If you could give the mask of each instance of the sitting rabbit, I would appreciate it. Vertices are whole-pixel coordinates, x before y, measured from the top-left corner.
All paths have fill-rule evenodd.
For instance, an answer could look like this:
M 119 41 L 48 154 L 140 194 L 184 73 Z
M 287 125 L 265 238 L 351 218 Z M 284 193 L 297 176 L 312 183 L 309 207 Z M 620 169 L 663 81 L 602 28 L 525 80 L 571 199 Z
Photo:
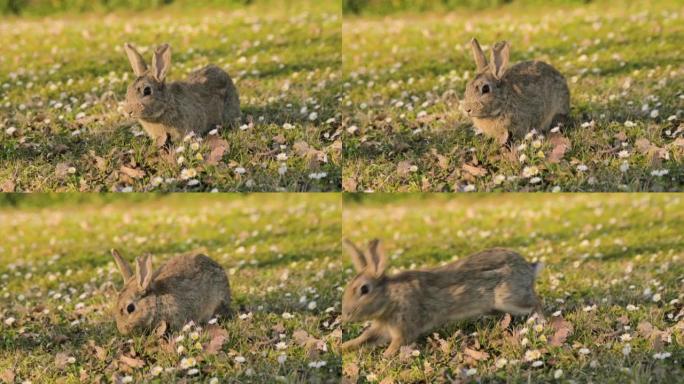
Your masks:
M 217 66 L 209 65 L 190 74 L 186 81 L 170 82 L 166 84 L 165 79 L 171 63 L 171 53 L 169 44 L 160 45 L 153 54 L 152 65 L 149 69 L 143 58 L 133 46 L 127 43 L 124 48 L 134 72 L 137 77 L 127 90 L 125 110 L 129 115 L 139 120 L 144 129 L 159 147 L 163 146 L 169 138 L 176 142 L 192 131 L 198 134 L 203 134 L 219 126 L 236 124 L 241 117 L 238 93 L 229 75 Z
M 550 128 L 552 123 L 569 119 L 570 108 L 569 103 L 570 95 L 566 80 L 558 71 L 549 64 L 539 61 L 525 61 L 508 68 L 509 56 L 509 43 L 505 41 L 495 44 L 491 51 L 491 62 L 487 63 L 485 56 L 476 39 L 471 39 L 471 46 L 477 69 L 477 75 L 467 84 L 463 102 L 460 107 L 472 120 L 475 127 L 502 145 L 506 143 L 510 136 L 517 139 L 521 138 L 534 129 L 540 132 L 545 132 Z
M 136 270 L 134 275 L 128 262 L 122 258 L 116 250 L 111 250 L 112 254 L 124 279 L 123 289 L 118 293 L 118 299 L 114 311 L 117 328 L 124 335 L 131 333 L 154 329 L 163 324 L 168 331 L 178 330 L 191 320 L 196 323 L 205 322 L 215 315 L 230 316 L 230 291 L 228 279 L 222 267 L 210 258 L 202 254 L 177 256 L 171 259 L 154 272 L 152 268 L 152 260 L 150 256 L 136 258 Z
M 344 243 L 358 274 L 346 287 L 342 301 L 342 322 L 372 320 L 371 325 L 358 337 L 343 343 L 342 350 L 358 349 L 365 342 L 390 343 L 383 354 L 386 358 L 392 356 L 404 345 L 409 345 L 422 335 L 451 321 L 476 317 L 496 312 L 504 312 L 516 315 L 528 314 L 534 311 L 541 314 L 541 303 L 534 291 L 535 278 L 541 267 L 540 263 L 529 264 L 517 253 L 503 249 L 487 250 L 437 268 L 406 271 L 393 275 L 385 275 L 387 259 L 377 239 L 370 242 L 365 252 L 346 239 Z

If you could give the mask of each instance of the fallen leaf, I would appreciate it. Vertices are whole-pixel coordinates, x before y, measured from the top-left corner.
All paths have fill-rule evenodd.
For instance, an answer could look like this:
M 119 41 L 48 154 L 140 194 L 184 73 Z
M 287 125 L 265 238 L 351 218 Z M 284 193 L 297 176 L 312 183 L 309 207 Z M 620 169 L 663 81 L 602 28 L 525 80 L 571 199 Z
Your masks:
M 651 144 L 649 140 L 645 138 L 640 138 L 635 141 L 635 146 L 641 153 L 645 154 L 649 151 Z
M 462 165 L 462 169 L 467 172 L 473 176 L 478 177 L 483 176 L 487 174 L 487 170 L 481 167 L 472 165 L 466 163 Z
M 6 179 L 0 186 L 0 191 L 5 193 L 14 192 L 16 187 L 16 186 L 15 182 L 11 179 Z
M 469 356 L 475 360 L 481 361 L 486 360 L 489 358 L 489 354 L 483 351 L 479 351 L 471 349 L 466 347 L 464 351 L 465 354 Z
M 619 141 L 623 142 L 627 140 L 627 136 L 624 131 L 621 131 L 613 136 Z
M 411 166 L 412 166 L 410 161 L 404 160 L 400 161 L 397 165 L 397 172 L 399 176 L 405 176 L 409 174 Z
M 5 369 L 0 376 L 0 380 L 1 378 L 4 383 L 14 383 L 15 377 L 15 373 L 10 369 Z
M 55 166 L 55 175 L 60 178 L 64 178 L 68 173 L 68 169 L 70 168 L 70 164 L 63 162 L 59 163 Z
M 554 334 L 549 338 L 549 344 L 553 346 L 561 346 L 565 342 L 567 338 L 573 331 L 573 327 L 571 323 L 564 320 L 562 316 L 557 317 L 553 317 L 550 322 L 550 326 L 555 330 Z
M 549 138 L 549 142 L 553 147 L 552 151 L 547 158 L 551 163 L 559 163 L 565 154 L 567 150 L 570 146 L 570 140 L 566 138 L 559 134 L 552 134 Z
M 355 192 L 357 191 L 358 183 L 353 177 L 345 177 L 347 178 L 343 178 L 342 184 L 343 188 L 344 191 L 349 192 Z
M 69 355 L 68 353 L 64 352 L 58 352 L 55 356 L 54 362 L 55 366 L 59 369 L 64 369 L 68 363 Z
M 503 318 L 500 322 L 500 327 L 503 329 L 507 329 L 509 326 L 512 319 L 510 314 L 508 313 L 506 313 Z
M 133 168 L 122 165 L 120 168 L 120 172 L 134 179 L 137 179 L 142 178 L 145 174 L 145 172 L 139 169 L 135 168 Z
M 216 354 L 220 351 L 224 343 L 228 338 L 228 332 L 224 329 L 218 325 L 214 324 L 215 325 L 209 325 L 206 329 L 208 335 L 210 339 L 208 343 L 205 345 L 204 350 L 207 354 L 211 355 Z
M 345 362 L 345 364 L 343 364 L 343 374 L 345 379 L 349 380 L 349 383 L 357 383 L 359 376 L 359 366 L 354 362 Z
M 207 164 L 212 165 L 217 165 L 221 160 L 225 152 L 229 150 L 229 143 L 225 140 L 215 136 L 213 136 L 205 142 L 210 150 L 210 152 L 206 159 Z
M 145 362 L 142 360 L 131 357 L 124 355 L 123 355 L 119 357 L 119 361 L 127 365 L 132 368 L 141 368 L 145 366 Z

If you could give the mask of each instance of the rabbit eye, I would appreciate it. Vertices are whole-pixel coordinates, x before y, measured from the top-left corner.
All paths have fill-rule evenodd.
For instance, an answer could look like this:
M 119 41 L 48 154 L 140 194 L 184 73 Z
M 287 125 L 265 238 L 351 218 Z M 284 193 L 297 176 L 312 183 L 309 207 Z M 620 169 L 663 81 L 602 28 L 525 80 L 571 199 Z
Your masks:
M 126 309 L 129 314 L 135 311 L 135 305 L 132 303 L 130 303 L 127 307 Z
M 366 286 L 365 284 L 360 287 L 360 291 L 361 295 L 364 295 L 368 293 L 369 292 L 369 288 L 367 284 Z
M 490 86 L 488 84 L 484 84 L 486 85 L 483 85 L 481 90 L 482 94 L 485 94 L 490 92 Z
M 152 92 L 151 87 L 147 86 L 145 86 L 143 90 L 143 95 L 146 96 L 151 95 Z

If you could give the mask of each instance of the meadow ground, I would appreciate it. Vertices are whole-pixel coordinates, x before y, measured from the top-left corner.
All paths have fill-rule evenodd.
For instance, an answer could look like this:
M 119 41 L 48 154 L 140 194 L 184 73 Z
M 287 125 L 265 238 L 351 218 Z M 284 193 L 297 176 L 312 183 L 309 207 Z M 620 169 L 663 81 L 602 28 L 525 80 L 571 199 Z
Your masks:
M 436 330 L 390 359 L 382 358 L 383 347 L 366 347 L 356 352 L 344 353 L 344 377 L 349 382 L 522 382 L 628 383 L 675 382 L 682 378 L 684 353 L 684 293 L 681 289 L 684 279 L 684 198 L 676 194 L 534 195 L 507 194 L 503 195 L 475 195 L 393 198 L 387 195 L 367 198 L 361 203 L 345 203 L 342 233 L 356 243 L 364 243 L 374 237 L 384 239 L 390 272 L 433 266 L 491 247 L 506 247 L 519 252 L 529 261 L 543 261 L 546 265 L 537 282 L 537 291 L 543 300 L 546 322 L 516 316 L 509 324 L 504 316 L 492 316 L 453 324 Z M 356 337 L 363 327 L 362 323 L 343 326 L 344 340 Z M 346 281 L 354 275 L 347 257 Z
M 69 15 L 40 18 L 2 18 L 0 25 L 0 191 L 202 191 L 216 189 L 222 191 L 328 191 L 341 189 L 341 151 L 339 97 L 341 78 L 341 13 L 339 3 L 332 1 L 309 1 L 283 6 L 257 5 L 240 9 L 182 7 L 127 13 Z M 190 72 L 210 63 L 218 65 L 231 75 L 239 91 L 243 113 L 242 125 L 205 138 L 189 137 L 170 151 L 159 151 L 135 121 L 124 116 L 122 109 L 126 88 L 135 78 L 123 50 L 124 42 L 133 42 L 148 61 L 155 45 L 167 42 L 172 46 L 172 66 L 168 77 L 171 81 L 183 79 Z
M 619 2 L 596 1 L 588 5 L 536 9 L 514 5 L 494 10 L 415 14 L 405 13 L 384 17 L 345 17 L 343 32 L 344 124 L 344 155 L 343 188 L 347 191 L 665 191 L 681 190 L 684 180 L 684 57 L 680 48 L 684 43 L 684 8 L 679 1 Z M 457 109 L 467 82 L 476 72 L 468 43 L 474 36 L 489 48 L 496 41 L 506 39 L 511 43 L 511 63 L 538 58 L 555 66 L 567 79 L 571 94 L 572 125 L 552 134 L 534 134 L 503 148 L 474 130 L 469 120 Z
M 340 260 L 341 202 L 339 196 L 315 194 L 301 195 L 266 195 L 255 196 L 188 195 L 116 200 L 106 204 L 91 202 L 80 204 L 69 203 L 41 208 L 0 208 L 0 231 L 3 237 L 0 254 L 0 380 L 4 382 L 116 382 L 216 382 L 267 382 L 338 383 L 342 367 L 338 346 L 342 335 L 339 320 L 342 264 Z M 204 252 L 219 262 L 228 272 L 233 296 L 233 318 L 175 333 L 167 340 L 152 336 L 120 336 L 109 310 L 123 281 L 109 253 L 109 248 L 117 248 L 129 260 L 148 251 L 155 257 L 155 266 L 175 255 L 195 251 Z

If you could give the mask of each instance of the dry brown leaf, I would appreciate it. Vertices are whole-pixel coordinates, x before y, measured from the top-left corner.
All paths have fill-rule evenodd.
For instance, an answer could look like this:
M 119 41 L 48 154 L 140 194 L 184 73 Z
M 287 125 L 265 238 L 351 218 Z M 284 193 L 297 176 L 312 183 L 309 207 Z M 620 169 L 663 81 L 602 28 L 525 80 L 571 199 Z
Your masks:
M 15 372 L 10 369 L 5 369 L 0 375 L 0 379 L 5 383 L 14 383 L 15 377 Z
M 107 351 L 103 348 L 97 345 L 94 340 L 90 340 L 89 339 L 88 344 L 93 350 L 97 359 L 101 361 L 105 361 L 108 355 Z
M 216 354 L 220 351 L 224 343 L 228 338 L 228 332 L 220 326 L 213 324 L 215 325 L 210 325 L 206 328 L 210 341 L 205 345 L 204 350 L 206 353 L 211 355 Z
M 358 183 L 355 178 L 349 177 L 345 177 L 347 178 L 343 178 L 342 184 L 343 188 L 344 191 L 349 192 L 355 192 L 357 191 Z
M 300 156 L 307 159 L 315 159 L 320 162 L 324 163 L 328 161 L 327 156 L 324 152 L 316 149 L 312 147 L 307 143 L 303 141 L 298 141 L 293 144 L 293 150 Z
M 573 327 L 571 323 L 564 320 L 565 319 L 561 316 L 555 317 L 550 321 L 550 325 L 555 331 L 553 335 L 549 339 L 549 344 L 553 346 L 561 346 L 565 342 L 567 338 L 573 331 Z
M 70 164 L 63 162 L 59 163 L 55 166 L 55 175 L 60 178 L 61 178 L 65 177 L 68 173 L 68 169 L 70 168 Z
M 570 140 L 566 138 L 559 134 L 552 134 L 549 138 L 549 142 L 553 147 L 552 151 L 547 158 L 551 163 L 558 163 L 562 159 L 566 152 L 570 147 Z
M 621 131 L 613 136 L 619 141 L 623 142 L 627 140 L 627 136 L 624 131 Z
M 59 369 L 64 369 L 68 363 L 69 355 L 68 353 L 64 352 L 58 352 L 55 356 L 54 362 L 55 366 Z
M 359 375 L 359 369 L 358 365 L 354 362 L 345 362 L 345 364 L 343 364 L 343 374 L 345 379 L 349 380 L 350 383 L 355 383 L 358 381 Z
M 135 168 L 133 168 L 122 165 L 120 168 L 120 172 L 134 179 L 138 179 L 143 177 L 145 175 L 145 171 Z
M 462 169 L 470 174 L 475 177 L 479 177 L 483 176 L 487 174 L 487 170 L 481 167 L 472 165 L 466 163 L 462 165 Z
M 643 321 L 638 324 L 637 329 L 640 334 L 644 337 L 647 338 L 651 337 L 652 334 L 654 329 L 651 323 L 646 321 Z
M 635 141 L 635 146 L 639 151 L 640 152 L 644 154 L 648 153 L 649 150 L 651 146 L 651 144 L 649 140 L 645 138 L 640 138 Z
M 400 161 L 397 165 L 397 172 L 399 176 L 405 176 L 409 174 L 411 166 L 412 166 L 410 161 L 404 160 Z
M 486 360 L 489 358 L 489 354 L 483 351 L 479 351 L 471 349 L 466 347 L 464 351 L 465 354 L 475 360 L 481 361 Z
M 143 360 L 131 357 L 124 355 L 123 355 L 119 357 L 119 361 L 127 365 L 132 368 L 141 368 L 145 366 L 145 362 Z
M 509 326 L 512 319 L 510 314 L 506 313 L 503 318 L 500 322 L 500 327 L 503 329 L 507 329 Z
M 221 160 L 225 152 L 229 150 L 229 144 L 227 141 L 216 136 L 213 136 L 206 141 L 207 146 L 210 150 L 210 152 L 206 159 L 207 164 L 212 165 L 217 165 Z
M 16 187 L 14 180 L 10 179 L 6 179 L 0 186 L 0 191 L 5 193 L 14 192 Z

